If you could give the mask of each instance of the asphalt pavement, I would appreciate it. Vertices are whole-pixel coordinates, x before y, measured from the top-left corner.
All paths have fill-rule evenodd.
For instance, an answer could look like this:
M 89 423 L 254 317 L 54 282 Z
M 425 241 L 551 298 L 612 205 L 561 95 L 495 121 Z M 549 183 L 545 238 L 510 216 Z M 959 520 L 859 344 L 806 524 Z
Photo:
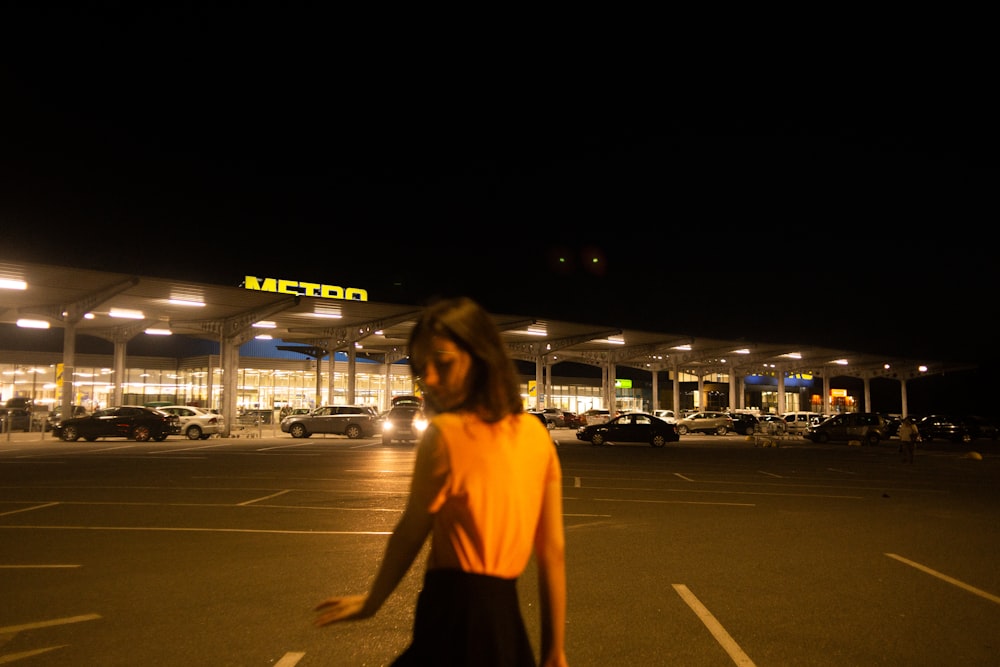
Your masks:
M 563 467 L 569 586 L 568 655 L 574 667 L 618 665 L 1000 665 L 1000 570 L 995 566 L 1000 533 L 1000 452 L 994 442 L 918 447 L 915 464 L 902 464 L 894 440 L 875 447 L 816 445 L 794 438 L 767 446 L 744 436 L 689 435 L 663 448 L 635 445 L 593 446 L 576 440 L 571 429 L 553 430 Z M 296 440 L 281 436 L 137 443 L 120 439 L 68 443 L 17 432 L 0 440 L 0 578 L 0 664 L 65 665 L 387 665 L 408 640 L 424 555 L 375 618 L 321 629 L 312 626 L 313 606 L 328 594 L 366 591 L 406 498 L 414 445 L 330 436 Z M 533 564 L 519 582 L 522 606 L 537 647 L 537 598 Z

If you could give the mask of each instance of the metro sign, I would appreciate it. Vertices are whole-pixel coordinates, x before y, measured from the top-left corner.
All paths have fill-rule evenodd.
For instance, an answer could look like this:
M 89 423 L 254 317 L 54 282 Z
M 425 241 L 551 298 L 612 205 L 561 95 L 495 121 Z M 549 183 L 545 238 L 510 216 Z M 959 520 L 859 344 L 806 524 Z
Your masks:
M 244 287 L 250 290 L 272 292 L 300 296 L 305 296 L 329 299 L 368 301 L 368 293 L 365 289 L 323 284 L 303 281 L 269 278 L 258 279 L 254 276 L 245 276 Z

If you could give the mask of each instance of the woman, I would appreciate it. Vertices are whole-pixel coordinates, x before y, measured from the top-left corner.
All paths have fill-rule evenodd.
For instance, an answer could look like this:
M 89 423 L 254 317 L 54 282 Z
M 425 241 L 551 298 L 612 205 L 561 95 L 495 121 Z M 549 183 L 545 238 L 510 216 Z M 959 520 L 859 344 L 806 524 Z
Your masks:
M 410 493 L 403 515 L 390 537 L 379 571 L 367 595 L 333 596 L 318 604 L 316 626 L 373 616 L 409 569 L 429 535 L 432 540 L 422 589 L 417 602 L 412 642 L 393 665 L 511 665 L 536 665 L 521 612 L 515 584 L 534 551 L 538 573 L 541 617 L 541 664 L 547 667 L 565 667 L 564 628 L 566 609 L 565 557 L 560 464 L 549 432 L 535 417 L 523 411 L 515 369 L 490 315 L 468 297 L 441 301 L 425 309 L 409 338 L 410 363 L 433 419 L 418 446 Z

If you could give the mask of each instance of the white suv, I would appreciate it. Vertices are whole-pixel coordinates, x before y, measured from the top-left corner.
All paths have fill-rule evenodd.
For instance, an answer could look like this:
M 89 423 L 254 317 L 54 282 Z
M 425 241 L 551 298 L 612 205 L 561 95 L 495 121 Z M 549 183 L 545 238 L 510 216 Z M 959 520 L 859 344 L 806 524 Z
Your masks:
M 583 416 L 586 422 L 586 425 L 599 424 L 608 422 L 611 418 L 610 411 L 606 409 L 590 409 L 583 413 Z
M 800 435 L 804 434 L 807 428 L 823 420 L 823 415 L 817 412 L 801 411 L 795 411 L 782 414 L 785 423 L 786 433 L 794 435 Z
M 675 414 L 673 410 L 665 409 L 658 409 L 653 411 L 653 415 L 671 424 L 675 424 L 677 421 Z

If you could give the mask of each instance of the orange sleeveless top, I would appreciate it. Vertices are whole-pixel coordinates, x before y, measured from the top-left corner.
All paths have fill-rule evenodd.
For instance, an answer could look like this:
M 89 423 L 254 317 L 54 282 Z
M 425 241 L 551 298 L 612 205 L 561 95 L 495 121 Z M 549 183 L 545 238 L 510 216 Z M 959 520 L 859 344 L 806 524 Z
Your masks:
M 428 569 L 446 568 L 510 579 L 518 577 L 529 562 L 546 484 L 561 481 L 561 470 L 554 443 L 547 429 L 535 416 L 524 413 L 510 416 L 494 424 L 489 424 L 472 415 L 464 413 L 445 413 L 434 417 L 421 447 L 429 447 L 433 464 L 434 495 L 429 510 L 434 516 Z

